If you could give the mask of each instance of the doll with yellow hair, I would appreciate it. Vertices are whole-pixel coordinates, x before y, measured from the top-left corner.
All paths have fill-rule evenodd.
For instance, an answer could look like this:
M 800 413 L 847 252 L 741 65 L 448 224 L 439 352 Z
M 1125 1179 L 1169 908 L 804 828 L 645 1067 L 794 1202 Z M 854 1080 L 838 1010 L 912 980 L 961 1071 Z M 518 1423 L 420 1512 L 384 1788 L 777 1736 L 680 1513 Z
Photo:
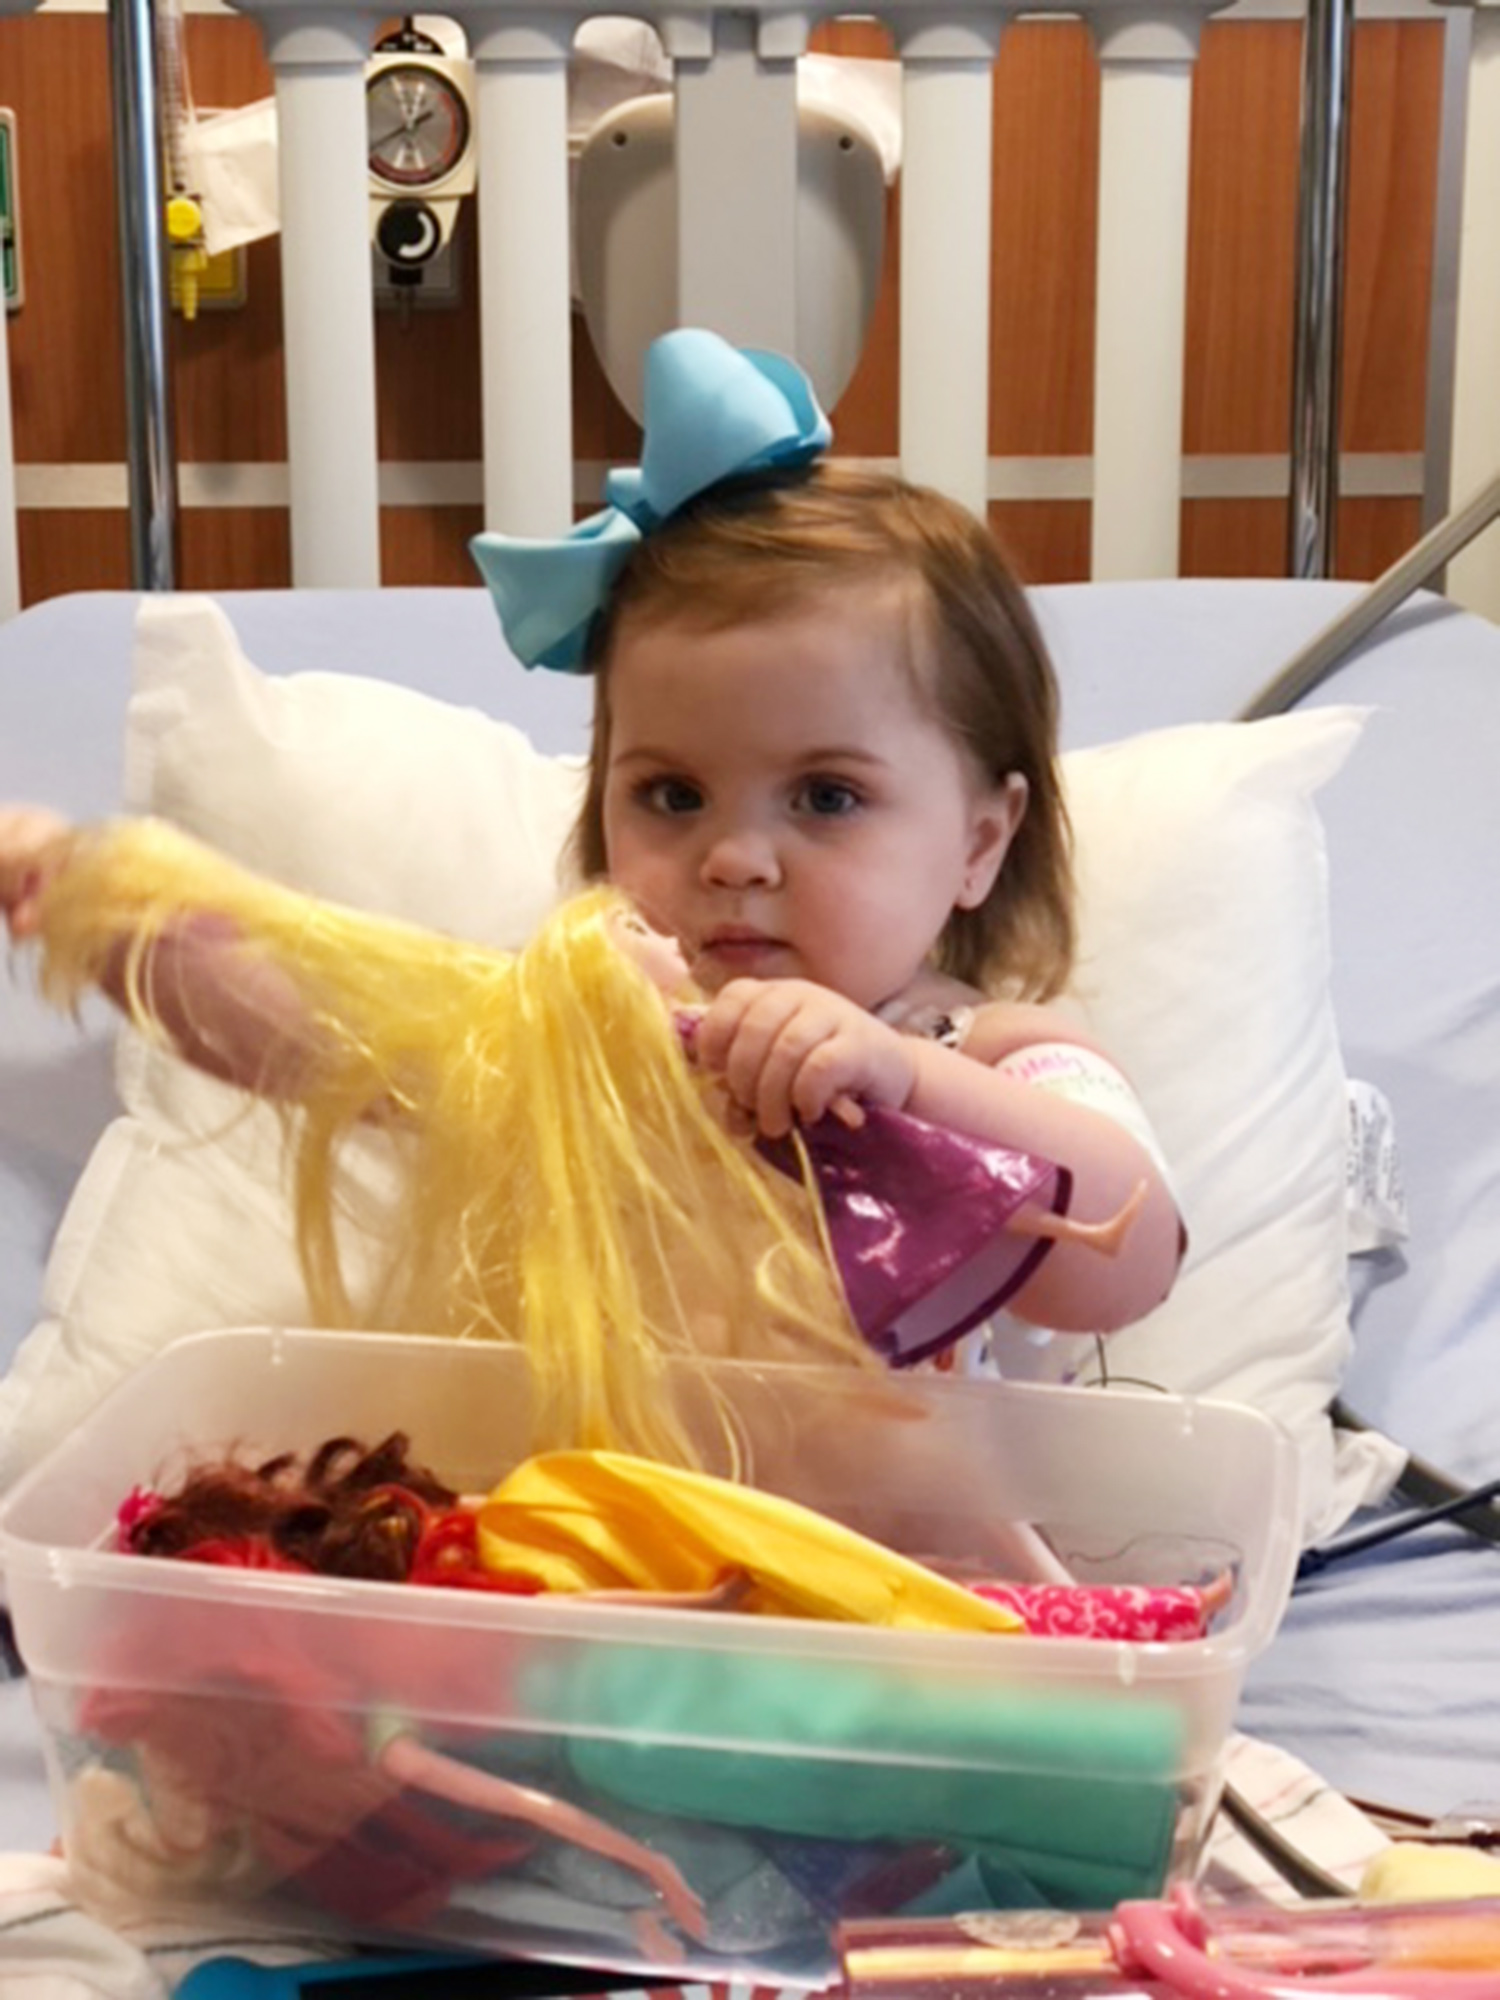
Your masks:
M 661 1459 L 693 1456 L 660 1387 L 668 1356 L 709 1353 L 868 1362 L 909 1310 L 925 1329 L 954 1269 L 968 1288 L 1003 1286 L 1074 1226 L 1059 1214 L 1067 1184 L 1048 1164 L 995 1149 L 948 1158 L 944 1136 L 876 1126 L 849 1151 L 832 1135 L 771 1149 L 730 1128 L 723 1088 L 689 1061 L 703 1007 L 673 941 L 648 930 L 616 891 L 596 889 L 562 906 L 521 953 L 501 953 L 305 897 L 247 872 L 161 822 L 137 819 L 76 831 L 35 811 L 0 815 L 0 854 L 30 852 L 26 872 L 0 861 L 0 896 L 15 936 L 40 938 L 42 991 L 64 1007 L 93 985 L 196 1066 L 278 1103 L 288 1124 L 297 1246 L 316 1322 L 485 1335 L 524 1343 L 538 1404 L 538 1442 L 589 1448 L 625 1445 Z M 342 1139 L 370 1120 L 392 1127 L 402 1152 L 404 1200 L 373 1294 L 353 1304 L 341 1270 L 336 1165 Z M 955 1169 L 971 1195 L 988 1185 L 973 1228 L 944 1226 L 936 1258 L 918 1242 L 894 1262 L 885 1248 L 894 1211 L 953 1194 Z M 982 1243 L 998 1220 L 1020 1231 L 997 1262 Z M 838 1130 L 866 1131 L 869 1113 L 840 1099 Z M 952 1303 L 937 1308 L 939 1332 L 951 1331 Z
M 42 991 L 62 1006 L 93 985 L 197 1067 L 277 1103 L 287 1120 L 298 1249 L 316 1322 L 500 1337 L 525 1342 L 538 1404 L 538 1441 L 633 1448 L 672 1460 L 689 1455 L 658 1382 L 668 1355 L 704 1351 L 862 1360 L 869 1354 L 849 1318 L 806 1186 L 759 1157 L 712 1109 L 710 1080 L 689 1065 L 658 979 L 689 988 L 669 941 L 647 937 L 618 893 L 600 888 L 565 904 L 520 954 L 497 952 L 295 894 L 239 868 L 159 821 L 137 820 L 75 830 L 31 810 L 0 816 L 0 857 L 27 848 L 34 857 L 22 880 L 0 858 L 0 897 L 15 937 L 40 939 Z M 402 1215 L 371 1296 L 351 1302 L 340 1262 L 335 1165 L 341 1139 L 372 1119 L 394 1129 L 403 1166 Z M 707 1187 L 719 1226 L 701 1226 Z

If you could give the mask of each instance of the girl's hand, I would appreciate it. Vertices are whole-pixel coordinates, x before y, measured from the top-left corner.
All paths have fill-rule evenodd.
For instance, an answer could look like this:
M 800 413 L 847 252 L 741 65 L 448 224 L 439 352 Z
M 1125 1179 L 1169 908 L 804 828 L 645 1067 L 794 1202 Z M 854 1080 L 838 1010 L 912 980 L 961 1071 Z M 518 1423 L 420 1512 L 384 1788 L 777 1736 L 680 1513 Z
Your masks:
M 12 938 L 18 941 L 36 934 L 39 902 L 48 883 L 63 865 L 73 829 L 68 821 L 45 807 L 26 805 L 0 807 L 0 909 Z
M 752 1116 L 759 1131 L 768 1137 L 783 1137 L 797 1120 L 812 1125 L 843 1098 L 903 1107 L 915 1086 L 916 1064 L 910 1040 L 842 996 L 806 980 L 738 980 L 725 985 L 708 1008 L 696 1032 L 695 1055 L 704 1068 L 722 1077 L 732 1101 Z

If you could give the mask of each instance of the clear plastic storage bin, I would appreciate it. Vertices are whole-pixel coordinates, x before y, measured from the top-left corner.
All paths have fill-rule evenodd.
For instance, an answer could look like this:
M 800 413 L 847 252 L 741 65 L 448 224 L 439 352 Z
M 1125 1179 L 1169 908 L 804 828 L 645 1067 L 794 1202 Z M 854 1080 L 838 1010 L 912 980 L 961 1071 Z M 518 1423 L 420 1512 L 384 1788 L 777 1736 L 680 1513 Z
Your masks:
M 1234 1595 L 1208 1638 L 1173 1644 L 921 1632 L 219 1569 L 113 1552 L 113 1520 L 124 1495 L 229 1449 L 307 1450 L 332 1435 L 408 1432 L 415 1455 L 461 1490 L 486 1490 L 529 1451 L 525 1366 L 516 1350 L 409 1338 L 250 1329 L 179 1341 L 120 1387 L 0 1506 L 0 1559 L 47 1743 L 61 1822 L 86 1888 L 164 1913 L 215 1909 L 335 1934 L 813 1986 L 832 1976 L 832 1929 L 844 1917 L 1049 1904 L 1088 1908 L 1155 1891 L 1190 1867 L 1218 1791 L 1218 1764 L 1248 1662 L 1271 1638 L 1289 1590 L 1296 1550 L 1296 1451 L 1276 1426 L 1247 1409 L 1166 1397 L 739 1363 L 707 1371 L 732 1408 L 758 1485 L 808 1504 L 912 1556 L 1014 1575 L 1017 1522 L 1036 1526 L 1079 1581 L 1195 1582 L 1229 1571 Z

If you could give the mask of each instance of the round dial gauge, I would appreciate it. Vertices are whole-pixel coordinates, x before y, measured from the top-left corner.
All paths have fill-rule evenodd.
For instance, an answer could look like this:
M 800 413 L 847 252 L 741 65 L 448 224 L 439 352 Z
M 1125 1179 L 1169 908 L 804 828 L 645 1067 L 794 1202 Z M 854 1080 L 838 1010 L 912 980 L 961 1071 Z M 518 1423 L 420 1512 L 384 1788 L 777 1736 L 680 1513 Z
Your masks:
M 447 76 L 418 62 L 391 65 L 372 77 L 367 87 L 367 122 L 370 171 L 384 181 L 400 187 L 426 187 L 445 178 L 461 159 L 469 138 L 469 114 L 461 92 Z

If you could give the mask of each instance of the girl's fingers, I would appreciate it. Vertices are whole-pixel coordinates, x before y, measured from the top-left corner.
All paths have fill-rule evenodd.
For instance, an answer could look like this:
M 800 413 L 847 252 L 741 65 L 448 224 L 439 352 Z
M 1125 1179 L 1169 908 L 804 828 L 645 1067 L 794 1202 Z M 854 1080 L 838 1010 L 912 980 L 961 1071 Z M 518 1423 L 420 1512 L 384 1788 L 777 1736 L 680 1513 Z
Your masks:
M 720 1075 L 731 1100 L 753 1114 L 756 1127 L 770 1138 L 784 1135 L 798 1117 L 810 1124 L 830 1111 L 852 1129 L 865 1122 L 862 1108 L 844 1087 L 848 1065 L 831 1048 L 847 1025 L 848 1004 L 803 981 L 734 981 L 721 990 L 698 1025 L 694 1039 L 696 1056 L 705 1068 Z
M 698 1051 L 705 1066 L 721 1074 L 732 1096 L 747 1108 L 756 1109 L 758 1078 L 770 1047 L 801 1001 L 798 989 L 788 983 L 737 981 L 726 987 L 714 1000 L 698 1033 Z
M 762 989 L 753 980 L 732 981 L 720 990 L 699 1018 L 693 1042 L 695 1054 L 704 1067 L 712 1071 L 720 1071 L 744 1014 Z
M 769 1136 L 780 1136 L 790 1125 L 789 1083 L 795 1067 L 796 1029 L 799 1002 L 796 994 L 767 988 L 765 996 L 746 1011 L 726 1059 L 723 1076 L 733 1096 L 754 1113 L 759 1128 Z
M 835 1029 L 830 1028 L 829 1033 L 816 1046 L 809 1046 L 798 1066 L 790 1086 L 790 1109 L 805 1124 L 814 1124 L 830 1110 L 836 1101 L 853 1102 L 846 1096 L 841 1097 L 842 1071 L 847 1066 L 842 1059 L 842 1053 L 834 1044 Z
M 788 1020 L 767 1051 L 756 1079 L 755 1106 L 758 1127 L 769 1137 L 783 1137 L 799 1114 L 807 1123 L 815 1122 L 827 1108 L 831 1090 L 820 1085 L 809 1088 L 810 1071 L 837 1031 L 836 1022 L 805 1012 Z
M 0 908 L 13 938 L 22 939 L 35 933 L 38 901 L 49 877 L 62 860 L 66 838 L 72 830 L 68 822 L 46 808 L 23 806 L 0 809 Z

